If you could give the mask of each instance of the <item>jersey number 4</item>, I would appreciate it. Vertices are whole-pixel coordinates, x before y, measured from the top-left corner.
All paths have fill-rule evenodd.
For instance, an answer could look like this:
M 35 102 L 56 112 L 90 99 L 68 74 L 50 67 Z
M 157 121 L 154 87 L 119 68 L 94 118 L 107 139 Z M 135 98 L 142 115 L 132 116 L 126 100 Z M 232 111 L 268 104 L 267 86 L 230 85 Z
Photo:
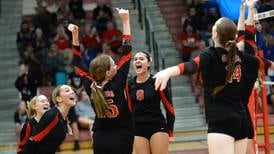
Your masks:
M 235 68 L 231 78 L 229 81 L 229 83 L 232 83 L 233 80 L 237 80 L 235 81 L 240 82 L 241 78 L 241 65 L 237 65 Z

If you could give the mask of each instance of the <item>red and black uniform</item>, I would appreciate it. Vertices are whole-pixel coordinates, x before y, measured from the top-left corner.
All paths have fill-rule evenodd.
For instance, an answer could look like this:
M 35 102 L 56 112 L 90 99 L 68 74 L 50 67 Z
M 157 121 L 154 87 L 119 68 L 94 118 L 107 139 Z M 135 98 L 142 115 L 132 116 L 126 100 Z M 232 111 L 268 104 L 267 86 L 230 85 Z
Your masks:
M 272 64 L 271 62 L 261 57 L 257 56 L 258 62 L 259 63 L 253 63 L 245 64 L 249 66 L 250 67 L 246 67 L 245 71 L 243 74 L 243 79 L 244 77 L 243 83 L 243 87 L 245 87 L 245 89 L 243 92 L 243 102 L 245 105 L 247 114 L 248 124 L 248 137 L 249 139 L 253 139 L 254 135 L 254 131 L 250 114 L 248 107 L 249 98 L 253 89 L 254 84 L 256 81 L 258 77 L 258 72 L 259 68 L 263 67 L 264 68 L 269 68 Z M 244 43 L 244 48 L 245 52 L 251 55 L 255 56 L 257 52 L 257 46 L 254 39 L 255 37 L 255 30 L 253 25 L 247 25 L 249 26 L 245 26 L 245 31 L 239 31 L 238 34 L 238 41 L 240 41 L 244 40 L 245 44 Z
M 223 48 L 214 48 L 212 47 L 191 61 L 185 63 L 179 64 L 180 72 L 183 74 L 192 74 L 200 70 L 204 86 L 205 109 L 206 119 L 208 123 L 208 133 L 221 133 L 229 135 L 233 137 L 237 140 L 242 139 L 247 137 L 247 119 L 246 108 L 243 102 L 243 97 L 242 99 L 244 89 L 243 84 L 243 79 L 242 75 L 245 71 L 247 69 L 259 63 L 259 60 L 255 57 L 246 53 L 237 51 L 236 60 L 233 73 L 231 77 L 228 81 L 224 88 L 218 93 L 214 97 L 213 92 L 215 87 L 224 85 L 227 73 L 227 64 L 228 52 Z
M 146 138 L 149 140 L 154 133 L 161 132 L 167 132 L 171 138 L 173 135 L 173 130 L 175 118 L 175 112 L 173 107 L 171 103 L 171 97 L 166 87 L 165 91 L 155 91 L 155 87 L 154 85 L 155 81 L 152 77 L 152 75 L 150 75 L 149 79 L 143 83 L 136 83 L 136 76 L 128 82 L 128 86 L 130 94 L 130 98 L 133 111 L 132 113 L 133 117 L 134 127 L 135 136 L 141 136 Z M 166 120 L 161 110 L 160 105 L 161 99 L 163 103 L 166 111 Z
M 105 97 L 111 109 L 111 113 L 107 114 L 105 118 L 98 118 L 96 115 L 93 127 L 94 132 L 93 137 L 93 146 L 95 154 L 100 153 L 98 154 L 118 153 L 127 154 L 132 153 L 133 139 L 132 127 L 131 116 L 128 105 L 127 100 L 125 93 L 126 82 L 129 70 L 130 63 L 131 57 L 131 53 L 130 36 L 123 36 L 123 43 L 121 47 L 123 51 L 123 55 L 120 59 L 118 63 L 118 67 L 117 74 L 105 85 L 103 89 Z M 79 46 L 73 46 L 73 53 L 74 57 L 73 59 L 73 63 L 76 69 L 80 75 L 82 79 L 84 87 L 88 95 L 91 96 L 91 89 L 90 87 L 93 80 L 85 70 L 82 66 L 81 55 L 79 50 Z M 94 107 L 92 102 L 93 109 Z
M 33 130 L 32 133 L 31 137 L 27 140 L 27 143 L 22 153 L 25 154 L 54 154 L 57 150 L 60 145 L 65 138 L 68 130 L 67 123 L 67 121 L 63 119 L 63 118 L 59 110 L 55 107 L 53 107 L 43 115 L 39 122 Z
M 29 120 L 24 124 L 22 129 L 20 133 L 20 141 L 19 145 L 17 149 L 17 154 L 22 154 L 22 152 L 27 142 L 27 141 L 31 135 L 34 128 L 39 123 L 34 119 L 36 118 L 32 118 Z

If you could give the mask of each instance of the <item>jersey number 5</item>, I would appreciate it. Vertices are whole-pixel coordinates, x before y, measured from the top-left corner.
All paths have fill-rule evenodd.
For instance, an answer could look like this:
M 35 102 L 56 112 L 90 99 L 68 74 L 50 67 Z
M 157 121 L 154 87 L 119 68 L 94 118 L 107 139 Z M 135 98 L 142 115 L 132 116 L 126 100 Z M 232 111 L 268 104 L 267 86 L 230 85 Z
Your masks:
M 119 115 L 119 111 L 116 105 L 111 103 L 113 103 L 113 100 L 111 99 L 110 98 L 107 102 L 109 103 L 110 111 L 111 112 L 109 112 L 105 115 L 109 118 L 115 118 Z

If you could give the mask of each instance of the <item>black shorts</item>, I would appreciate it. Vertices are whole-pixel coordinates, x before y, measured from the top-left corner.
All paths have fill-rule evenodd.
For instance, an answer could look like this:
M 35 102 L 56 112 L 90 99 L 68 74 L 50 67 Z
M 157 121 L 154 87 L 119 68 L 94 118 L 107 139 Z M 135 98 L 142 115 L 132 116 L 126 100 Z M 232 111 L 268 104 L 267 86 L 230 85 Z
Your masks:
M 137 136 L 145 137 L 146 139 L 150 140 L 151 136 L 157 132 L 167 132 L 167 125 L 162 121 L 157 121 L 155 122 L 135 122 L 134 125 L 134 135 Z
M 93 148 L 94 154 L 132 154 L 133 148 L 134 137 L 132 131 L 124 129 L 117 129 L 113 130 L 109 129 L 111 130 L 98 130 L 94 131 L 93 138 Z
M 232 137 L 236 140 L 240 140 L 246 138 L 247 138 L 247 132 L 248 128 L 247 123 L 247 119 L 245 118 L 231 118 L 227 119 L 215 122 L 210 122 L 208 125 L 208 133 L 220 133 L 228 135 Z

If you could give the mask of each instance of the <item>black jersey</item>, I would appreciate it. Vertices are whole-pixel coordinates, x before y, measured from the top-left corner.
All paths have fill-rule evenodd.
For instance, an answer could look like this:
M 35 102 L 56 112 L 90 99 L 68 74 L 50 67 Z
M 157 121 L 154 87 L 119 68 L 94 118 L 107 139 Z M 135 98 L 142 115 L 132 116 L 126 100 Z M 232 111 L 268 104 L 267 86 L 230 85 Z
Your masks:
M 137 83 L 136 81 L 136 77 L 129 81 L 128 83 L 130 95 L 131 105 L 132 103 L 133 115 L 133 121 L 136 122 L 148 122 L 163 121 L 167 124 L 169 136 L 173 136 L 173 130 L 175 118 L 175 114 L 174 109 L 171 103 L 171 97 L 167 89 L 169 88 L 167 88 L 163 91 L 155 91 L 155 79 L 152 78 L 152 75 L 150 75 L 149 79 L 143 83 Z M 167 120 L 166 121 L 164 117 L 161 110 L 160 105 L 161 99 L 163 103 L 166 110 L 166 116 Z
M 39 123 L 34 119 L 36 118 L 32 118 L 26 122 L 23 126 L 20 133 L 20 142 L 17 149 L 17 154 L 21 154 L 23 150 L 24 149 L 28 139 L 31 137 L 32 132 L 34 128 Z
M 131 51 L 130 36 L 123 36 L 123 45 L 121 46 L 123 54 L 118 63 L 118 68 L 117 73 L 110 82 L 105 85 L 103 89 L 106 99 L 112 111 L 103 118 L 95 117 L 95 121 L 93 125 L 93 130 L 95 131 L 98 129 L 102 130 L 105 129 L 128 128 L 132 129 L 131 122 L 131 115 L 128 106 L 126 97 L 125 92 L 126 83 L 129 70 L 130 63 L 131 57 Z M 90 86 L 93 81 L 93 79 L 89 76 L 88 71 L 84 70 L 84 68 L 82 64 L 81 55 L 79 50 L 79 46 L 73 46 L 73 64 L 76 70 L 80 75 L 82 79 L 84 87 L 88 95 L 91 96 L 91 90 Z M 93 109 L 94 107 L 92 102 Z
M 215 97 L 212 95 L 214 87 L 224 85 L 227 72 L 226 68 L 227 62 L 227 56 L 228 52 L 223 48 L 216 47 L 218 48 L 211 47 L 193 60 L 184 64 L 179 64 L 180 72 L 186 74 L 192 74 L 200 70 L 204 86 L 205 110 L 207 122 L 213 122 L 233 117 L 246 117 L 246 113 L 242 98 L 243 84 L 242 86 L 243 80 L 242 75 L 246 62 L 253 63 L 257 63 L 258 61 L 256 57 L 247 54 L 242 52 L 237 52 L 236 59 L 235 67 L 232 76 L 225 87 L 218 93 Z
M 57 108 L 53 107 L 44 114 L 37 125 L 34 128 L 32 132 L 32 136 L 27 140 L 27 143 L 25 148 L 23 151 L 24 154 L 54 154 L 57 150 L 60 145 L 65 138 L 68 130 L 67 125 L 67 121 L 64 120 L 61 114 Z

